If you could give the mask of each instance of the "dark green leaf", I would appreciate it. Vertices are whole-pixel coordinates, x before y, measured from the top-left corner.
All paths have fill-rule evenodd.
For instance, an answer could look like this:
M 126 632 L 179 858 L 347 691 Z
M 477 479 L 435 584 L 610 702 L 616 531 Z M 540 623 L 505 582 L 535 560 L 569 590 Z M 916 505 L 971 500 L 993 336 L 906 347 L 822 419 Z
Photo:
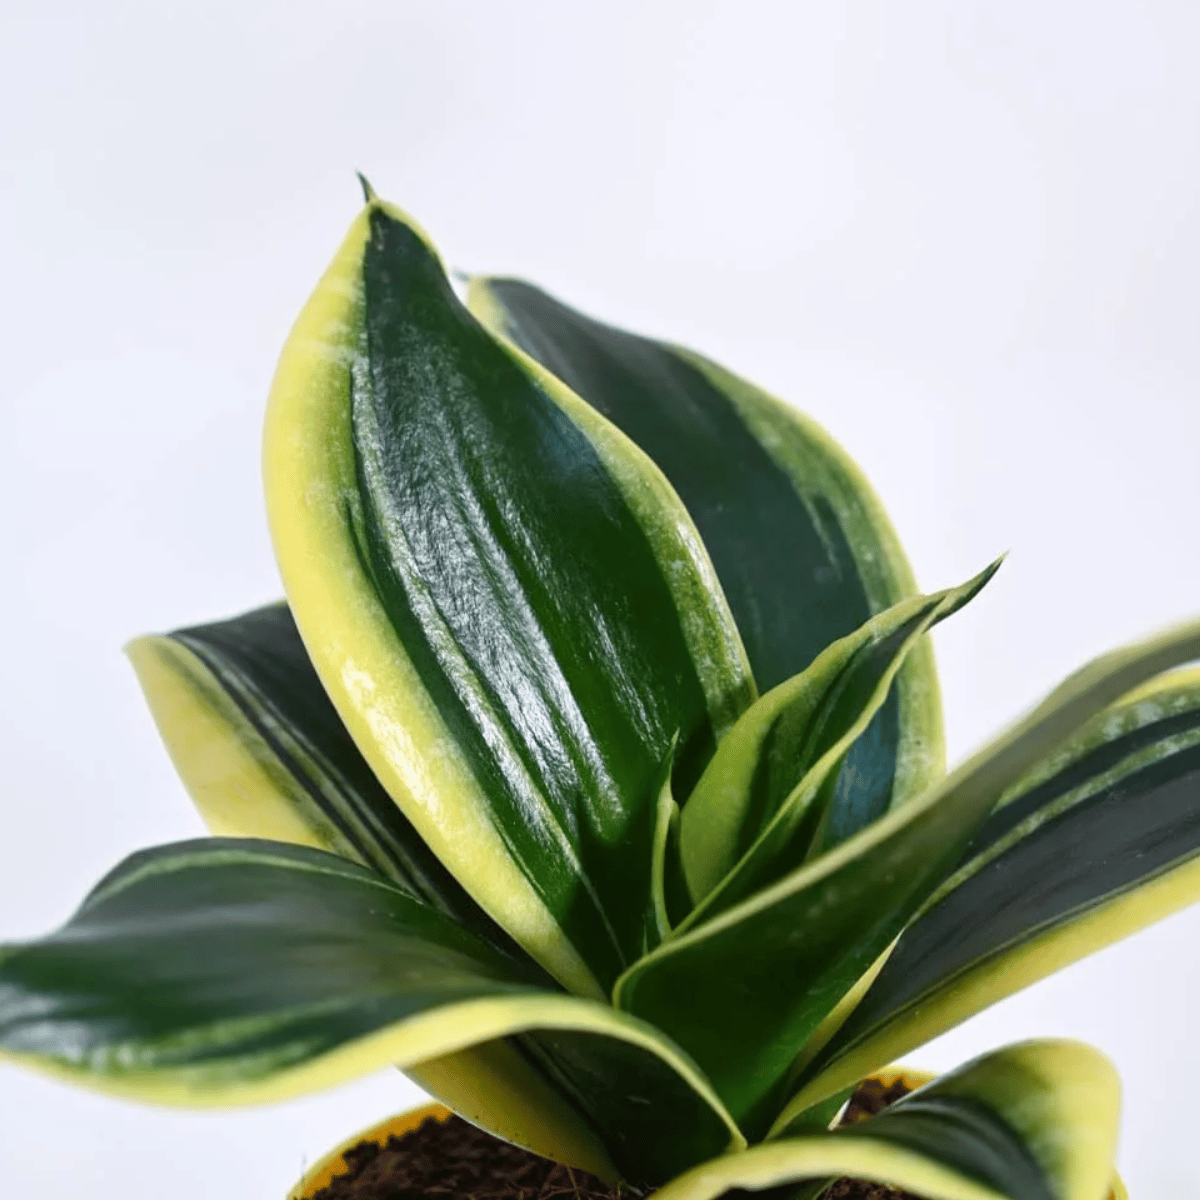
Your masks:
M 654 459 L 677 490 L 703 537 L 738 625 L 759 687 L 765 691 L 805 669 L 828 645 L 916 591 L 908 563 L 877 498 L 850 459 L 815 422 L 698 354 L 596 322 L 519 279 L 475 279 L 470 282 L 470 308 L 495 331 L 509 338 L 610 419 Z M 837 810 L 882 811 L 933 782 L 942 767 L 941 713 L 932 658 L 927 647 L 919 647 L 902 674 L 895 692 L 851 751 L 837 786 Z
M 376 780 L 324 692 L 286 605 L 280 602 L 222 621 L 137 640 L 128 649 L 175 765 L 214 834 L 274 838 L 325 849 L 372 868 L 511 954 L 516 945 L 475 903 L 417 835 L 409 821 Z
M 698 778 L 719 737 L 754 696 L 738 635 L 694 528 L 669 485 L 640 451 L 561 383 L 488 333 L 458 302 L 435 253 L 409 220 L 388 205 L 370 203 L 302 316 L 282 358 L 269 411 L 265 460 L 272 530 L 290 603 L 327 691 L 372 768 L 433 850 L 495 919 L 571 990 L 599 998 L 642 948 L 650 884 L 657 773 L 677 734 L 676 776 L 685 790 Z
M 390 1063 L 408 1067 L 511 1034 L 546 1035 L 563 1087 L 588 1099 L 587 1111 L 626 1176 L 656 1183 L 691 1162 L 744 1142 L 691 1062 L 657 1031 L 605 1006 L 560 994 L 538 969 L 509 958 L 371 871 L 319 851 L 271 842 L 213 838 L 134 854 L 100 882 L 65 928 L 37 942 L 0 950 L 0 1050 L 8 1057 L 87 1085 L 148 1100 L 202 1106 L 278 1099 L 332 1084 Z M 653 1113 L 657 1140 L 643 1140 L 647 1112 Z
M 896 675 L 926 632 L 975 597 L 997 568 L 996 563 L 962 586 L 900 603 L 827 648 L 808 669 L 761 698 L 740 719 L 722 743 L 685 808 L 681 824 L 681 848 L 689 886 L 698 905 L 680 929 L 692 928 L 853 834 L 883 814 L 870 807 L 871 793 L 831 787 L 844 760 L 885 703 Z
M 694 1055 L 752 1139 L 781 1100 L 792 1066 L 826 1017 L 887 948 L 946 877 L 1001 795 L 1104 708 L 1149 678 L 1200 655 L 1200 622 L 1195 622 L 1099 658 L 1068 679 L 1025 719 L 962 765 L 940 785 L 739 906 L 664 944 L 623 976 L 614 992 L 618 1005 L 657 1024 Z M 811 1106 L 859 1077 L 848 1066 L 804 1088 L 795 1103 Z M 685 1009 L 677 1004 L 680 995 L 692 997 Z
M 217 835 L 270 838 L 330 850 L 349 860 L 367 864 L 514 958 L 524 953 L 474 902 L 417 837 L 401 811 L 377 783 L 324 694 L 285 605 L 274 605 L 229 621 L 135 641 L 128 649 L 170 753 L 209 828 Z M 462 1049 L 407 1071 L 424 1088 L 476 1123 L 537 1152 L 604 1174 L 614 1168 L 577 1109 L 565 1101 L 506 1039 Z
M 1161 680 L 1100 714 L 1075 740 L 1013 788 L 971 840 L 957 868 L 903 935 L 871 988 L 820 1058 L 822 1069 L 854 1070 L 865 1061 L 889 1061 L 1023 986 L 1200 896 L 1200 673 L 1192 671 Z
M 1102 1200 L 1114 1179 L 1113 1162 L 1118 1124 L 1119 1082 L 1110 1064 L 1094 1050 L 1074 1042 L 1042 1041 L 1008 1047 L 971 1062 L 921 1088 L 870 1119 L 821 1135 L 787 1136 L 691 1170 L 659 1192 L 659 1200 L 712 1200 L 733 1188 L 759 1191 L 805 1180 L 847 1177 L 888 1185 L 934 1200 Z M 809 1200 L 823 1189 L 819 1186 L 799 1193 Z

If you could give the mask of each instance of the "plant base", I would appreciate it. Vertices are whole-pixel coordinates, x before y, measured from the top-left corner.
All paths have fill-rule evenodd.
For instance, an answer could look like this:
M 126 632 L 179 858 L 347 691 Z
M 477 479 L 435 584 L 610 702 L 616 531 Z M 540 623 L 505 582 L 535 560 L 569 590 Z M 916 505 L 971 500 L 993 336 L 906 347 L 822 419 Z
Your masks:
M 366 1139 L 342 1154 L 348 1169 L 312 1195 L 312 1200 L 420 1200 L 423 1196 L 443 1200 L 548 1200 L 566 1194 L 582 1200 L 616 1200 L 621 1193 L 586 1172 L 563 1166 L 491 1136 L 453 1114 L 447 1118 L 427 1117 L 416 1129 L 398 1136 L 391 1134 L 383 1144 Z
M 589 1173 L 563 1166 L 496 1138 L 445 1111 L 429 1114 L 415 1127 L 374 1138 L 366 1138 L 341 1152 L 339 1168 L 320 1188 L 304 1192 L 305 1200 L 474 1200 L 550 1200 L 567 1194 L 574 1200 L 634 1200 L 640 1194 L 626 1187 L 610 1187 Z M 910 1090 L 899 1080 L 888 1086 L 870 1079 L 855 1093 L 842 1121 L 848 1124 L 877 1112 Z M 920 1200 L 908 1193 L 863 1181 L 838 1180 L 822 1200 Z

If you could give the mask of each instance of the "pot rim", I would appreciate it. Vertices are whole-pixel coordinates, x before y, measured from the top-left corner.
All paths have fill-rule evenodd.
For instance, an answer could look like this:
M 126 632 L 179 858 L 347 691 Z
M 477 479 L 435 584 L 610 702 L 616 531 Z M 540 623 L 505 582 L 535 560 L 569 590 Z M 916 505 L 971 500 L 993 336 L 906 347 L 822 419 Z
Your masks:
M 442 1122 L 454 1114 L 446 1106 L 436 1102 L 431 1102 L 418 1108 L 394 1115 L 344 1140 L 305 1171 L 301 1178 L 288 1194 L 288 1200 L 308 1200 L 320 1190 L 328 1185 L 335 1176 L 349 1169 L 344 1154 L 365 1140 L 383 1144 L 391 1136 L 400 1136 L 417 1128 L 428 1117 Z
M 453 1114 L 451 1109 L 437 1102 L 431 1102 L 418 1108 L 394 1115 L 346 1139 L 309 1168 L 289 1193 L 287 1200 L 310 1200 L 318 1191 L 327 1186 L 336 1175 L 347 1171 L 344 1153 L 366 1140 L 382 1145 L 391 1136 L 400 1136 L 417 1128 L 428 1117 L 442 1122 Z M 912 1089 L 931 1081 L 935 1074 L 897 1064 L 874 1072 L 869 1076 L 888 1086 L 901 1078 Z M 1107 1200 L 1129 1200 L 1128 1193 L 1119 1175 L 1115 1171 Z

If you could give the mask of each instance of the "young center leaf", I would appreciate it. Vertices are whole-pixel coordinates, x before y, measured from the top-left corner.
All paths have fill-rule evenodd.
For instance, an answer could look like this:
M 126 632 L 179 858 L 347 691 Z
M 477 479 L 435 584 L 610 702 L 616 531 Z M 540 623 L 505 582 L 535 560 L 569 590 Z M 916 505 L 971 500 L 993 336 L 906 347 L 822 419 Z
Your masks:
M 269 518 L 289 601 L 322 683 L 373 771 L 426 842 L 487 912 L 570 991 L 598 998 L 640 953 L 653 906 L 651 885 L 658 775 L 674 744 L 678 786 L 690 790 L 722 734 L 753 699 L 753 684 L 738 635 L 695 527 L 659 469 L 618 430 L 550 374 L 488 332 L 460 305 L 424 235 L 400 211 L 372 199 L 299 319 L 282 356 L 268 411 L 265 458 Z
M 681 855 L 689 889 L 697 905 L 679 929 L 691 928 L 743 899 L 882 816 L 871 802 L 879 799 L 870 788 L 832 786 L 855 781 L 838 770 L 886 703 L 896 677 L 931 627 L 969 602 L 986 584 L 999 565 L 994 564 L 962 586 L 901 602 L 826 648 L 807 669 L 760 698 L 741 718 L 723 741 L 682 812 Z
M 613 994 L 618 1005 L 653 1022 L 689 1050 L 712 1080 L 735 1117 L 754 1138 L 798 1081 L 803 1085 L 791 1103 L 802 1111 L 860 1078 L 846 1070 L 823 1072 L 803 1052 L 826 1018 L 881 957 L 951 871 L 994 806 L 1008 790 L 1103 709 L 1161 672 L 1200 656 L 1200 620 L 1099 657 L 1066 680 L 1024 719 L 960 766 L 938 786 L 730 910 L 666 942 L 623 975 Z M 693 998 L 680 1007 L 679 995 Z

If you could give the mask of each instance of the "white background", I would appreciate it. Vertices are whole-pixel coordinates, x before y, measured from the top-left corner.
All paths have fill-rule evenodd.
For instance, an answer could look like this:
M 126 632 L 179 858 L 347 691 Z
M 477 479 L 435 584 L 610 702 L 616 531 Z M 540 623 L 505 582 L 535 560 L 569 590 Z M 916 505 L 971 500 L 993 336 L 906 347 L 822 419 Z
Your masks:
M 960 757 L 1089 655 L 1200 609 L 1197 381 L 1200 377 L 1200 8 L 1193 0 L 777 3 L 385 0 L 334 3 L 9 0 L 0 17 L 0 529 L 3 549 L 3 835 L 0 839 L 0 937 L 32 936 L 57 924 L 107 866 L 137 846 L 199 833 L 118 648 L 128 636 L 234 613 L 278 594 L 259 498 L 257 430 L 277 348 L 359 204 L 354 168 L 419 218 L 456 265 L 525 274 L 598 316 L 693 345 L 810 411 L 851 449 L 885 498 L 927 588 L 955 583 L 1007 548 L 1012 557 L 982 598 L 937 634 L 952 757 Z M 0 1191 L 11 1197 L 281 1198 L 306 1159 L 416 1095 L 395 1072 L 277 1108 L 211 1116 L 140 1109 L 0 1067 Z M 1136 1195 L 1197 1194 L 1194 1105 L 1200 1103 L 1199 910 L 1179 916 L 1001 1005 L 914 1058 L 937 1068 L 1022 1035 L 1065 1034 L 1092 1040 L 1115 1059 L 1127 1086 L 1121 1161 Z

